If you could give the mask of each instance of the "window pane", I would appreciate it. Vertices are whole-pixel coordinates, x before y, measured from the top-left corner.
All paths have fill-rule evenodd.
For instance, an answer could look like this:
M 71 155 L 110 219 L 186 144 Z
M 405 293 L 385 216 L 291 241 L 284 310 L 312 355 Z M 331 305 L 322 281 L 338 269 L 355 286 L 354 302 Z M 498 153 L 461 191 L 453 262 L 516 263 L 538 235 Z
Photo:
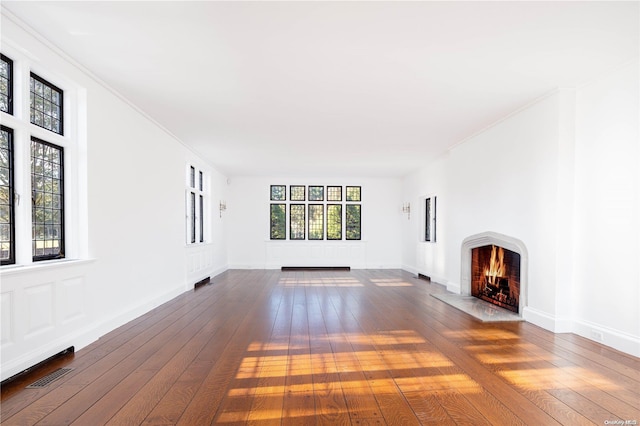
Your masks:
M 309 240 L 322 240 L 324 237 L 324 206 L 320 204 L 311 204 L 308 206 L 309 212 L 309 217 L 308 221 L 309 229 Z
M 203 195 L 199 195 L 199 233 L 200 237 L 199 240 L 200 242 L 204 242 L 204 199 Z
M 35 74 L 31 73 L 30 82 L 30 92 L 31 109 L 30 114 L 32 123 L 58 134 L 63 134 L 62 118 L 63 102 L 62 90 L 53 85 Z
M 293 201 L 305 201 L 305 186 L 301 185 L 291 185 L 290 188 L 290 200 Z
M 10 264 L 15 263 L 15 258 L 14 229 L 15 231 L 14 216 L 13 183 L 13 162 L 12 139 L 13 134 L 11 129 L 2 126 L 0 133 L 0 258 L 1 264 Z
M 13 113 L 13 104 L 12 100 L 13 96 L 13 61 L 4 55 L 0 55 L 0 111 L 2 111 L 11 114 Z
M 361 187 L 359 186 L 347 186 L 346 189 L 346 201 L 356 202 L 360 202 L 361 200 Z
M 284 185 L 271 185 L 271 188 L 270 193 L 271 191 L 270 199 L 273 201 L 285 201 L 286 199 L 286 186 Z
M 309 186 L 309 201 L 324 201 L 324 187 L 322 186 Z
M 305 204 L 290 204 L 290 240 L 305 240 L 305 229 L 306 225 L 305 220 Z
M 432 216 L 433 220 L 432 225 L 432 241 L 435 242 L 436 240 L 436 235 L 437 225 L 436 227 L 437 221 L 437 197 L 433 196 L 433 205 Z
M 327 240 L 342 240 L 342 205 L 329 204 L 327 207 Z
M 350 205 L 346 205 L 346 240 L 361 240 L 361 206 L 358 204 L 352 204 Z
M 199 190 L 202 191 L 204 190 L 204 179 L 203 172 L 201 171 L 199 171 Z
M 286 213 L 285 204 L 270 204 L 270 239 L 275 240 L 282 240 L 286 239 Z
M 63 167 L 63 153 L 62 148 L 32 137 L 31 148 L 31 172 L 33 236 L 33 261 L 48 259 L 64 258 L 64 212 L 63 191 L 64 185 L 62 173 Z M 56 168 L 60 170 L 59 177 L 53 178 L 50 171 Z M 54 198 L 56 202 L 54 207 Z
M 327 189 L 327 201 L 342 201 L 342 187 L 340 186 L 328 186 Z
M 190 242 L 195 244 L 196 240 L 196 194 L 192 192 L 190 194 L 190 229 L 191 235 Z
M 425 202 L 425 241 L 431 241 L 431 199 L 427 198 Z
M 191 188 L 195 188 L 195 167 L 191 166 L 190 167 L 189 185 Z

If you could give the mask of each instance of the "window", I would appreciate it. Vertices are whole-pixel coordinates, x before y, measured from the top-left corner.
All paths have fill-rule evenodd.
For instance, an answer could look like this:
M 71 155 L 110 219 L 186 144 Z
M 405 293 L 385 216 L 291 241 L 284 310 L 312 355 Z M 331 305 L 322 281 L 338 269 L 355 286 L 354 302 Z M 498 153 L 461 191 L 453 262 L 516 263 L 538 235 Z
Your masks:
M 15 263 L 15 235 L 14 202 L 13 173 L 13 132 L 9 127 L 1 126 L 0 135 L 0 260 L 2 265 Z
M 425 233 L 424 237 L 426 242 L 436 242 L 436 213 L 437 199 L 435 196 L 432 198 L 426 198 L 425 203 Z
M 269 198 L 273 201 L 285 201 L 286 199 L 286 186 L 284 185 L 271 185 L 271 198 Z
M 361 240 L 361 186 L 317 185 L 289 185 L 289 202 L 286 198 L 286 185 L 270 185 L 270 240 L 287 240 L 286 231 L 288 224 L 288 239 L 293 241 L 308 240 L 312 241 L 325 240 L 331 241 L 340 240 Z M 306 198 L 308 202 L 303 204 Z M 273 203 L 277 201 L 282 203 Z
M 61 135 L 63 134 L 63 94 L 62 90 L 35 74 L 31 73 L 30 84 L 30 117 L 31 123 Z
M 327 201 L 342 201 L 342 187 L 340 186 L 328 186 L 327 189 Z
M 0 111 L 10 114 L 13 114 L 13 61 L 4 55 L 0 54 Z
M 305 204 L 290 204 L 290 240 L 305 240 Z
M 76 101 L 84 98 L 85 90 L 68 79 L 51 79 L 46 67 L 8 45 L 0 56 L 0 119 L 2 123 L 0 134 L 0 261 L 3 266 L 15 264 L 28 267 L 38 262 L 68 258 L 80 259 L 86 256 L 86 233 L 81 232 L 80 227 L 85 221 L 88 207 L 84 191 L 86 175 L 85 122 L 86 115 L 85 104 Z M 63 119 L 63 102 L 72 113 Z M 22 106 L 29 107 L 29 114 L 18 113 Z M 63 135 L 63 127 L 76 130 Z M 37 65 L 39 76 L 33 73 L 32 65 Z
M 361 240 L 361 204 L 346 204 L 346 240 Z
M 187 188 L 187 244 L 203 243 L 206 241 L 205 234 L 205 215 L 206 193 L 205 176 L 203 171 L 199 170 L 194 165 L 189 165 L 188 169 Z
M 324 205 L 320 204 L 308 204 L 309 214 L 309 219 L 308 223 L 309 229 L 309 240 L 320 240 L 324 239 Z
M 32 199 L 32 255 L 34 261 L 40 260 L 64 258 L 64 199 L 63 152 L 62 148 L 36 138 L 32 138 L 31 147 L 31 177 Z
M 199 193 L 199 228 L 200 242 L 204 242 L 204 194 L 203 196 L 204 188 L 204 173 L 201 171 L 199 171 L 199 187 L 198 185 Z
M 290 188 L 290 200 L 293 201 L 305 201 L 305 186 L 301 185 L 291 185 Z
M 275 240 L 282 240 L 286 239 L 286 204 L 270 204 L 270 239 Z
M 359 186 L 347 186 L 346 189 L 346 201 L 353 202 L 360 202 L 361 200 L 361 187 Z
M 309 186 L 309 201 L 324 201 L 324 187 L 322 186 Z
M 327 240 L 342 240 L 342 204 L 327 204 Z

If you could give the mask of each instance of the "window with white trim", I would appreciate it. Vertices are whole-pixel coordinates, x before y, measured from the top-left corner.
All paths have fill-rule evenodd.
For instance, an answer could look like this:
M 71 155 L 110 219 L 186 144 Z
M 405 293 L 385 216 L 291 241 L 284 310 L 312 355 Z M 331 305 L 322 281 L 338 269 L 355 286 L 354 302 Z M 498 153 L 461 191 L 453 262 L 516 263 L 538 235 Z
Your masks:
M 35 262 L 68 258 L 80 258 L 83 254 L 80 241 L 87 237 L 77 231 L 86 200 L 80 193 L 79 124 L 80 120 L 78 100 L 83 89 L 22 54 L 19 50 L 7 45 L 10 52 L 2 52 L 0 66 L 0 112 L 3 124 L 0 140 L 0 258 L 2 265 L 28 265 Z M 69 239 L 69 229 L 72 235 Z
M 4 55 L 0 54 L 0 111 L 10 114 L 13 114 L 13 61 Z
M 193 165 L 188 165 L 187 170 L 186 209 L 186 225 L 187 244 L 192 244 L 205 243 L 207 239 L 206 236 L 206 231 L 208 224 L 206 213 L 206 205 L 208 201 L 206 177 L 205 172 Z
M 437 211 L 437 196 L 425 198 L 424 205 L 424 242 L 436 242 L 436 227 L 437 219 L 436 215 Z
M 62 148 L 39 139 L 32 136 L 31 147 L 31 177 L 32 199 L 32 253 L 34 261 L 39 260 L 65 258 L 64 243 L 64 160 Z
M 287 185 L 269 185 L 270 202 L 269 236 L 270 240 L 312 241 L 361 240 L 361 186 L 317 185 L 289 185 L 289 199 L 287 200 Z M 289 230 L 288 237 L 286 233 L 287 225 Z
M 13 156 L 13 130 L 7 127 L 1 125 L 0 136 L 0 260 L 2 265 L 15 263 L 15 233 L 13 173 L 14 175 Z

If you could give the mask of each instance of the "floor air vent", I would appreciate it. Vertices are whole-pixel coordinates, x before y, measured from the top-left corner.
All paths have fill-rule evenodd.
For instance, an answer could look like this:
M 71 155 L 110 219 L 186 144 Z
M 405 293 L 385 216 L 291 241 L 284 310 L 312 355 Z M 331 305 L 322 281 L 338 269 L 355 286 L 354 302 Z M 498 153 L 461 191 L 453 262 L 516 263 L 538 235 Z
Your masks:
M 28 389 L 36 389 L 43 388 L 47 386 L 54 381 L 60 378 L 68 373 L 74 369 L 72 368 L 60 368 L 34 382 L 26 387 Z
M 280 271 L 350 271 L 350 266 L 282 266 Z

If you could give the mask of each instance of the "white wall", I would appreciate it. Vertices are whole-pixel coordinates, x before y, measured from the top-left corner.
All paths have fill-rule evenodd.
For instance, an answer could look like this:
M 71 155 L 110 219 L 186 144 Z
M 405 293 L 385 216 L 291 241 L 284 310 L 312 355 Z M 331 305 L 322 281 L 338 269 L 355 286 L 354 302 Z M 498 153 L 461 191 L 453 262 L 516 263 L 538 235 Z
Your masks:
M 78 164 L 69 164 L 82 181 L 77 183 L 68 182 L 79 207 L 68 216 L 82 223 L 78 227 L 70 223 L 67 228 L 79 235 L 72 251 L 76 260 L 41 263 L 30 266 L 15 266 L 2 269 L 2 380 L 70 346 L 79 349 L 112 329 L 193 287 L 194 279 L 214 274 L 227 268 L 226 237 L 223 220 L 218 217 L 217 204 L 208 208 L 210 242 L 195 249 L 185 244 L 185 168 L 188 162 L 198 163 L 208 175 L 214 200 L 226 196 L 226 178 L 208 166 L 194 153 L 73 63 L 57 53 L 25 28 L 3 14 L 2 21 L 3 52 L 19 62 L 23 58 L 34 66 L 65 79 L 65 84 L 77 86 L 80 92 L 86 94 L 86 106 L 80 106 L 81 114 L 86 114 L 86 124 L 79 123 Z
M 537 266 L 530 270 L 529 306 L 550 314 L 554 313 L 553 297 L 548 296 L 555 293 L 555 228 L 557 164 L 559 94 L 554 94 L 454 148 L 433 167 L 429 167 L 407 178 L 406 189 L 414 200 L 423 195 L 433 194 L 438 196 L 438 243 L 418 243 L 418 224 L 413 224 L 412 236 L 405 250 L 410 253 L 412 247 L 424 245 L 430 247 L 432 252 L 437 252 L 439 261 L 434 264 L 424 263 L 425 275 L 442 277 L 449 290 L 460 291 L 461 245 L 466 237 L 488 231 L 496 232 L 516 238 L 524 242 L 528 249 L 530 262 Z M 417 261 L 408 258 L 404 263 L 418 269 Z
M 397 268 L 401 267 L 400 223 L 402 219 L 401 207 L 402 203 L 400 189 L 402 184 L 400 179 L 333 177 L 300 178 L 276 177 L 233 177 L 230 182 L 230 197 L 227 211 L 229 226 L 229 232 L 233 237 L 229 239 L 229 263 L 231 268 L 278 268 L 282 266 L 350 266 L 354 268 Z M 362 187 L 362 241 L 269 241 L 269 197 L 270 185 L 331 185 L 350 185 Z
M 460 292 L 461 242 L 468 236 L 488 231 L 509 235 L 524 242 L 529 253 L 528 305 L 524 312 L 526 319 L 553 331 L 562 332 L 572 331 L 636 355 L 640 352 L 639 281 L 640 248 L 639 207 L 638 66 L 637 62 L 605 78 L 577 90 L 560 90 L 523 109 L 450 150 L 447 154 L 421 170 L 406 177 L 403 186 L 405 197 L 417 202 L 426 195 L 438 195 L 438 243 L 419 243 L 421 217 L 416 216 L 403 229 L 403 264 L 406 269 L 433 277 L 455 292 Z
M 577 333 L 599 340 L 600 334 L 605 343 L 636 339 L 635 348 L 636 356 L 640 351 L 637 339 L 640 334 L 640 138 L 639 126 L 640 104 L 639 67 L 635 62 L 579 90 L 577 98 L 576 142 L 576 206 L 575 229 L 576 234 L 575 255 L 576 309 Z

